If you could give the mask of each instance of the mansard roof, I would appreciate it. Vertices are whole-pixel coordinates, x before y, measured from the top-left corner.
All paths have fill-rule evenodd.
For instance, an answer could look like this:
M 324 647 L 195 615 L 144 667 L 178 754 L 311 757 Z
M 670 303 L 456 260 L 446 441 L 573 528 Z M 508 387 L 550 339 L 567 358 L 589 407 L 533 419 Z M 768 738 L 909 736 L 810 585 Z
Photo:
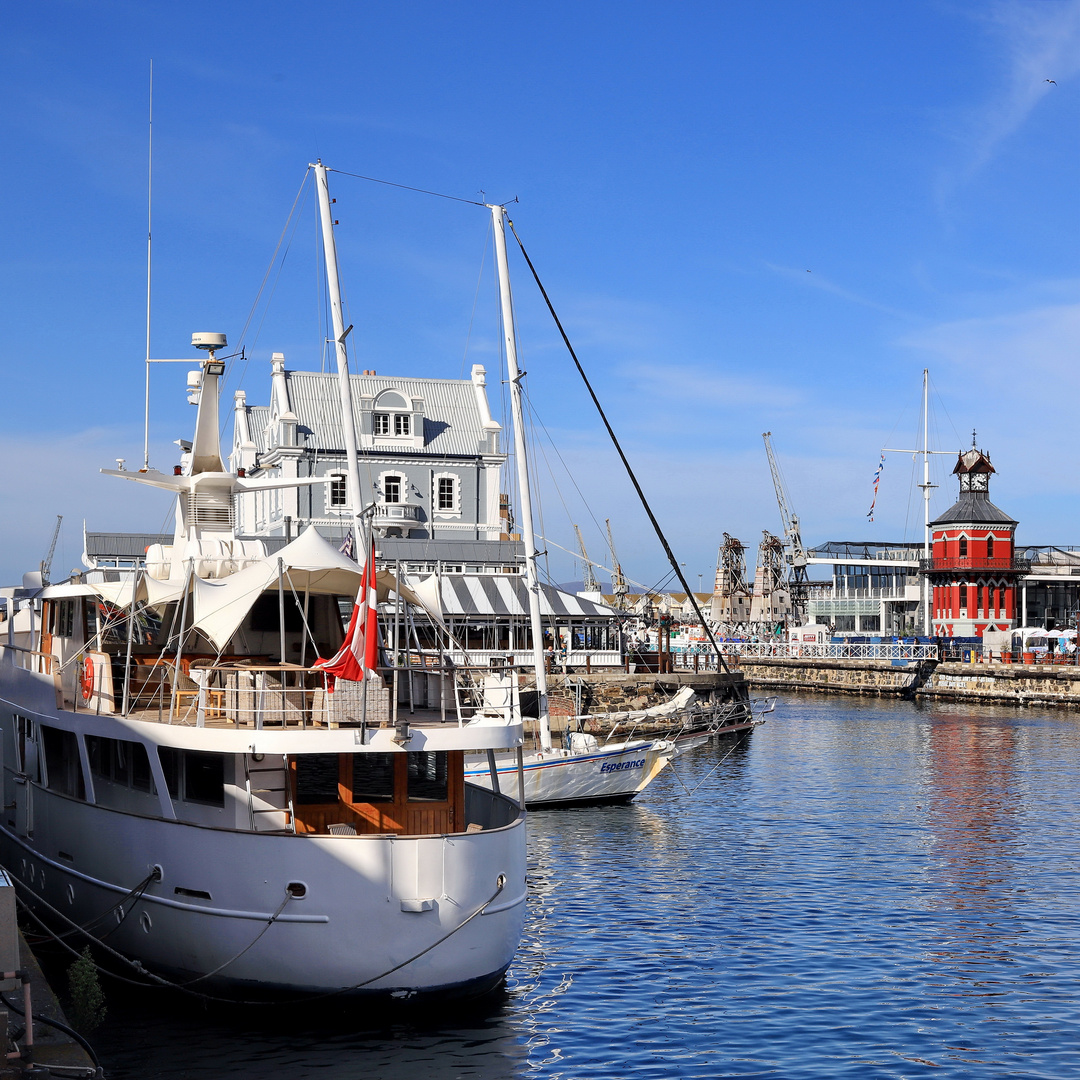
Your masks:
M 487 452 L 488 436 L 477 400 L 477 388 L 471 380 L 359 375 L 350 375 L 354 408 L 354 421 L 359 431 L 362 398 L 376 398 L 386 390 L 396 390 L 408 401 L 416 397 L 423 400 L 423 453 L 457 456 L 473 456 Z M 289 403 L 298 421 L 297 436 L 299 445 L 306 450 L 332 451 L 344 449 L 337 373 L 286 371 Z M 267 443 L 267 431 L 274 417 L 273 406 L 247 406 L 251 438 L 259 454 L 273 449 Z M 400 446 L 389 442 L 383 447 L 376 436 L 372 449 L 400 452 Z
M 997 507 L 982 492 L 963 492 L 955 504 L 932 522 L 932 526 L 947 525 L 953 526 L 963 524 L 994 525 L 1016 526 L 1018 522 L 1010 517 Z

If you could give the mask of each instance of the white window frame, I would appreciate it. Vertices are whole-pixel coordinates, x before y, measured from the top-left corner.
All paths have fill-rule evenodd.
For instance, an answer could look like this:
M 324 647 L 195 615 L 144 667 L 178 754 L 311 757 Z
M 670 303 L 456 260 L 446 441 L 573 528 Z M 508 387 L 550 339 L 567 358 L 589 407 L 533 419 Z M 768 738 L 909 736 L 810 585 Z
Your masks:
M 409 478 L 403 470 L 388 470 L 380 474 L 378 480 L 378 486 L 380 501 L 383 505 L 401 505 L 409 503 L 409 495 L 411 484 Z M 387 479 L 396 478 L 399 483 L 399 498 L 391 503 L 386 497 Z
M 412 430 L 412 413 L 393 413 L 394 433 L 394 437 L 411 437 L 413 433 Z
M 434 474 L 433 479 L 432 502 L 432 510 L 434 515 L 442 517 L 460 517 L 462 512 L 461 501 L 461 478 L 457 473 L 444 471 Z M 452 504 L 449 509 L 439 506 L 440 480 L 450 480 L 452 484 Z
M 390 436 L 391 428 L 390 412 L 385 412 L 377 411 L 372 414 L 372 432 L 374 437 L 386 437 Z
M 348 495 L 347 478 L 344 473 L 336 472 L 330 474 L 330 482 L 327 487 L 327 507 L 331 510 L 338 510 L 347 508 L 349 504 Z M 340 499 L 335 498 L 336 494 L 340 494 Z

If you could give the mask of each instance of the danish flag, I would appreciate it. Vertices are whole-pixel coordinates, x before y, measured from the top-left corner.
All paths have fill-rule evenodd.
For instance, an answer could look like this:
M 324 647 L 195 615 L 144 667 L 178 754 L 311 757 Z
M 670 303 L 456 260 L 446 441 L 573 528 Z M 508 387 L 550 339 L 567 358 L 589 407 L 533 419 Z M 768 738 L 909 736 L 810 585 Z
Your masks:
M 343 644 L 337 654 L 328 660 L 318 659 L 314 666 L 323 670 L 329 676 L 327 690 L 332 693 L 335 678 L 359 682 L 366 678 L 377 678 L 378 637 L 374 539 L 371 545 L 361 577 L 361 581 Z

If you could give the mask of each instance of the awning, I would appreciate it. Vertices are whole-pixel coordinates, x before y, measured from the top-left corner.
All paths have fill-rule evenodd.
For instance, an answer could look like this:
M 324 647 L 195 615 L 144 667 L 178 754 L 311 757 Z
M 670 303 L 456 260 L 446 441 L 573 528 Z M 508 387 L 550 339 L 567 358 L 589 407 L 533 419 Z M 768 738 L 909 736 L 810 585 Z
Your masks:
M 419 582 L 415 588 L 427 599 L 439 594 L 441 611 L 445 617 L 474 616 L 528 616 L 528 597 L 525 583 L 521 575 L 445 575 L 440 581 L 433 575 Z M 613 608 L 564 591 L 552 586 L 541 584 L 540 589 L 541 615 L 546 618 L 559 617 L 610 619 L 621 614 Z

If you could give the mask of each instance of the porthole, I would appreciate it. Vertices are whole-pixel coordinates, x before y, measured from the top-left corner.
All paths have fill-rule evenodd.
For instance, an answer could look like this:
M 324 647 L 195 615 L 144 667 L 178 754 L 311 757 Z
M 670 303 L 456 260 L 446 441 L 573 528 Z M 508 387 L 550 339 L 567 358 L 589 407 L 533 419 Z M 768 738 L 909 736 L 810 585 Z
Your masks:
M 148 912 L 143 912 L 140 918 L 140 924 L 144 932 L 145 933 L 149 933 L 152 927 L 152 922 Z
M 305 897 L 307 893 L 307 888 L 306 883 L 295 881 L 289 883 L 286 887 L 286 891 L 293 899 L 301 899 Z

